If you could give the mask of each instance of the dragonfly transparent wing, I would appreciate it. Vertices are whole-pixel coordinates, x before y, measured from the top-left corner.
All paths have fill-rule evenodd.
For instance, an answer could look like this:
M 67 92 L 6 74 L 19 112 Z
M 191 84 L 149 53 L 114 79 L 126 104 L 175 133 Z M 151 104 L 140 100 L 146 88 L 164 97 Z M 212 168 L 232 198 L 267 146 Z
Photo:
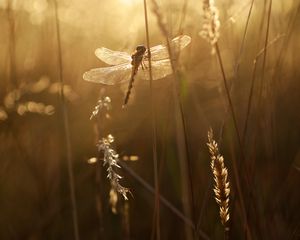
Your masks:
M 152 72 L 152 76 L 153 80 L 156 80 L 161 79 L 171 74 L 172 74 L 172 70 L 171 63 L 169 59 L 165 59 L 157 61 L 153 61 L 151 62 Z M 142 69 L 142 67 L 140 67 L 137 74 L 140 78 L 148 80 L 150 80 L 149 69 L 149 63 L 148 61 L 144 61 L 145 69 Z
M 124 52 L 115 51 L 102 47 L 95 50 L 95 55 L 101 60 L 106 63 L 110 65 L 117 65 L 131 62 L 131 57 L 128 53 Z
M 132 65 L 127 63 L 128 64 L 122 64 L 114 66 L 99 68 L 92 69 L 87 72 L 86 71 L 83 75 L 83 79 L 90 82 L 106 84 L 107 85 L 112 85 L 123 82 L 129 81 L 130 79 L 131 74 L 132 70 Z
M 178 52 L 187 46 L 191 41 L 191 37 L 190 37 L 186 35 L 181 35 L 171 40 L 170 45 L 172 51 L 176 53 Z M 168 48 L 164 45 L 158 45 L 151 48 L 150 49 L 151 55 L 151 59 L 154 61 L 165 59 L 169 58 Z

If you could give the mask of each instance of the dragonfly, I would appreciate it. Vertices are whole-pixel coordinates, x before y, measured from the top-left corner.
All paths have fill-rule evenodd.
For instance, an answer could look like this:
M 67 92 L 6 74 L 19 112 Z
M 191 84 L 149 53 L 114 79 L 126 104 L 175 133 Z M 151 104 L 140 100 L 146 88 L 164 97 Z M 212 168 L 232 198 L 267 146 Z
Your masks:
M 114 51 L 104 47 L 98 48 L 95 51 L 95 56 L 105 63 L 112 66 L 91 69 L 83 74 L 83 79 L 90 82 L 99 83 L 107 85 L 113 85 L 128 82 L 128 88 L 124 100 L 123 107 L 127 106 L 135 78 L 139 78 L 147 80 L 150 80 L 149 67 L 149 56 L 151 56 L 151 64 L 152 80 L 156 80 L 164 78 L 172 73 L 171 61 L 169 57 L 169 52 L 167 46 L 161 44 L 150 48 L 149 50 L 143 45 L 138 45 L 132 55 L 126 52 Z M 174 38 L 170 41 L 170 48 L 177 54 L 191 42 L 191 37 L 185 35 L 181 35 Z

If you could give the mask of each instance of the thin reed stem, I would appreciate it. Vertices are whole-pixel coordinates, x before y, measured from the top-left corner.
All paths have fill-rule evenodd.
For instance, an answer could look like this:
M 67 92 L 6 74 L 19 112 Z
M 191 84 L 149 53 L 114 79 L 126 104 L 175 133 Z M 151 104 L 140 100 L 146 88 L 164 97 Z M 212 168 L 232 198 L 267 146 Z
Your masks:
M 234 86 L 234 80 L 237 80 L 238 78 L 238 74 L 241 61 L 241 58 L 244 50 L 246 38 L 247 33 L 249 25 L 250 20 L 250 16 L 251 16 L 254 3 L 254 0 L 252 0 L 248 14 L 244 31 L 240 49 L 239 48 L 239 52 L 235 69 L 235 77 L 232 82 L 232 83 L 229 88 L 230 88 L 230 93 L 232 94 Z M 225 125 L 226 119 L 224 119 L 221 125 L 221 127 L 219 133 L 219 137 L 218 142 L 221 143 L 224 129 Z M 228 109 L 226 109 L 226 114 L 228 111 Z M 243 141 L 242 142 L 243 144 Z
M 184 34 L 183 33 L 183 27 L 186 17 L 188 4 L 188 0 L 183 0 L 182 13 L 180 19 L 178 31 L 178 35 Z
M 252 0 L 249 10 L 246 22 L 245 28 L 243 34 L 243 36 L 240 49 L 239 48 L 239 52 L 237 62 L 235 69 L 235 78 L 237 78 L 238 72 L 240 65 L 242 53 L 243 53 L 245 44 L 246 36 L 248 30 L 250 19 L 250 18 L 252 11 L 254 3 L 254 0 Z M 221 125 L 219 137 L 219 142 L 221 142 L 224 129 L 225 125 L 225 119 L 224 119 Z M 230 93 L 232 93 L 233 87 L 234 82 L 232 82 L 232 83 L 229 88 L 230 88 Z M 226 112 L 228 111 L 227 109 Z M 243 144 L 243 141 L 242 142 Z
M 158 165 L 157 148 L 157 133 L 156 118 L 154 102 L 153 85 L 152 67 L 151 58 L 150 45 L 149 32 L 148 17 L 147 0 L 143 0 L 144 5 L 144 9 L 145 27 L 146 32 L 147 52 L 149 61 L 149 68 L 150 86 L 151 108 L 152 130 L 152 147 L 153 163 L 154 173 L 155 195 L 154 213 L 154 217 L 156 224 L 156 239 L 159 240 L 160 238 L 160 214 L 159 197 L 160 193 L 159 188 Z
M 268 12 L 267 19 L 267 26 L 263 50 L 258 54 L 262 53 L 263 55 L 263 60 L 261 76 L 261 81 L 258 94 L 258 100 L 256 108 L 257 114 L 257 119 L 255 128 L 254 139 L 258 139 L 257 138 L 259 134 L 260 124 L 263 123 L 259 120 L 266 120 L 266 111 L 264 111 L 264 109 L 266 102 L 266 96 L 264 96 L 264 94 L 268 93 L 263 91 L 267 91 L 267 86 L 265 78 L 265 73 L 267 61 L 267 57 L 268 43 L 270 27 L 270 23 L 272 7 L 272 0 L 269 0 Z M 265 217 L 262 216 L 259 220 L 261 224 L 261 232 L 262 230 L 262 233 L 266 226 L 266 221 Z M 246 114 L 250 114 L 250 110 L 251 106 L 252 99 L 251 99 L 249 99 L 248 106 L 249 104 L 249 109 L 247 109 L 248 113 Z M 247 141 L 245 139 L 246 135 L 247 127 L 245 123 L 243 141 Z M 249 198 L 253 198 L 253 194 L 251 190 L 250 189 L 250 194 Z M 252 86 L 251 98 L 252 98 L 254 85 Z M 256 140 L 255 142 L 255 147 L 257 150 L 257 146 L 258 142 Z M 265 7 L 267 2 L 268 1 L 265 1 Z M 270 126 L 272 123 L 272 121 L 270 121 Z M 254 80 L 253 79 L 253 84 L 254 84 Z M 254 73 L 253 76 L 255 76 Z
M 260 107 L 262 103 L 261 103 L 263 96 L 262 97 L 263 93 L 264 80 L 266 64 L 267 52 L 267 47 L 269 36 L 270 22 L 272 6 L 272 0 L 270 0 L 269 3 L 268 15 L 267 22 L 266 37 L 265 35 L 264 49 L 265 49 L 263 57 L 263 63 L 262 70 L 261 81 L 259 97 L 259 103 L 258 108 L 260 108 Z
M 192 220 L 187 216 L 186 216 L 181 212 L 170 202 L 164 197 L 160 194 L 159 199 L 162 204 L 163 205 L 167 208 L 176 216 L 182 220 L 185 225 L 194 230 L 195 230 L 195 226 Z M 151 193 L 155 195 L 155 189 L 140 176 L 133 171 L 130 167 L 128 167 L 126 163 L 122 161 L 119 162 L 119 163 L 121 167 L 147 190 Z M 204 239 L 209 240 L 210 238 L 208 236 L 202 229 L 198 228 L 199 234 L 202 239 Z
M 103 200 L 102 193 L 102 181 L 103 169 L 102 162 L 98 161 L 97 160 L 96 167 L 96 174 L 95 178 L 96 184 L 96 209 L 98 217 L 99 225 L 99 230 L 98 228 L 99 234 L 99 238 L 101 239 L 105 238 L 104 225 L 103 203 L 102 198 Z M 97 123 L 100 121 L 95 121 L 94 126 L 95 138 L 95 142 L 97 142 L 100 138 L 100 124 Z M 98 159 L 100 159 L 100 152 L 98 152 Z M 97 120 L 99 120 L 99 116 L 98 114 Z
M 9 0 L 7 2 L 7 9 L 6 9 L 9 27 L 9 61 L 10 59 L 9 66 L 9 84 L 6 85 L 9 86 L 9 90 L 12 89 L 17 88 L 18 83 L 17 79 L 16 70 L 16 63 L 15 42 L 15 23 L 14 16 L 12 8 L 12 2 L 13 1 Z
M 300 1 L 295 9 L 295 11 L 294 16 L 291 17 L 288 24 L 286 34 L 287 35 L 285 41 L 282 45 L 279 52 L 277 60 L 275 66 L 275 70 L 273 73 L 272 78 L 272 82 L 277 85 L 275 85 L 276 89 L 280 88 L 279 83 L 280 85 L 280 73 L 282 65 L 283 67 L 284 56 L 287 52 L 286 49 L 291 39 L 292 34 L 295 29 L 295 26 L 299 26 L 297 24 L 298 19 L 298 15 L 300 11 Z
M 123 239 L 126 240 L 130 240 L 130 208 L 129 201 L 125 201 L 125 203 L 124 203 L 121 211 L 122 215 L 122 225 Z
M 243 127 L 242 142 L 243 146 L 245 146 L 246 137 L 249 120 L 252 104 L 253 101 L 252 100 L 254 92 L 254 88 L 256 77 L 256 75 L 257 63 L 259 59 L 266 50 L 268 48 L 275 43 L 280 39 L 284 37 L 284 35 L 280 35 L 277 37 L 269 42 L 266 49 L 265 48 L 263 49 L 258 53 L 253 61 L 253 66 L 251 83 L 249 95 L 247 103 L 246 114 L 244 128 Z
M 183 184 L 184 185 L 182 188 L 185 192 L 186 185 L 190 194 L 183 194 L 183 201 L 184 209 L 185 213 L 192 217 L 195 226 L 195 208 L 192 177 L 191 163 L 187 138 L 187 129 L 184 115 L 183 106 L 180 95 L 177 85 L 179 81 L 176 71 L 176 60 L 171 48 L 169 34 L 164 22 L 158 5 L 156 1 L 151 0 L 153 6 L 152 10 L 157 19 L 157 22 L 160 29 L 166 40 L 169 57 L 171 63 L 172 71 L 172 75 L 174 80 L 173 87 L 173 93 L 175 104 L 179 110 L 180 120 L 175 115 L 177 134 L 177 142 L 179 150 L 179 157 L 181 165 L 182 180 L 188 182 Z M 189 231 L 187 229 L 187 238 L 191 238 Z M 195 230 L 193 234 L 196 234 Z
M 242 40 L 241 45 L 239 52 L 238 59 L 237 58 L 237 63 L 235 71 L 235 75 L 237 76 L 241 60 L 242 55 L 244 50 L 245 42 L 248 29 L 250 20 L 250 16 L 251 16 L 254 3 L 254 0 L 252 0 L 248 14 L 245 27 Z
M 66 147 L 67 157 L 67 162 L 68 174 L 69 180 L 70 194 L 72 209 L 72 215 L 74 232 L 74 236 L 75 240 L 79 240 L 80 239 L 79 235 L 78 218 L 75 191 L 74 175 L 73 171 L 72 154 L 69 123 L 66 102 L 64 92 L 63 66 L 62 59 L 62 52 L 60 32 L 60 27 L 58 15 L 58 5 L 56 0 L 53 0 L 54 4 L 55 16 L 56 32 L 58 52 L 58 62 L 59 78 L 61 86 L 60 93 L 61 105 L 61 109 L 63 117 L 63 126 L 64 130 Z
M 239 146 L 241 158 L 241 160 L 245 160 L 244 153 L 242 143 L 239 131 L 235 113 L 233 105 L 227 80 L 225 73 L 221 56 L 218 44 L 218 42 L 215 43 L 215 48 L 223 79 L 223 82 L 228 103 L 229 108 L 233 122 L 235 131 L 237 138 Z M 238 166 L 235 158 L 234 157 L 232 162 L 233 164 L 234 175 L 236 180 L 237 192 L 240 200 L 241 208 L 247 235 L 250 239 L 252 239 L 250 229 L 248 224 L 247 215 L 243 194 L 241 188 L 241 180 L 238 171 Z
M 227 100 L 229 105 L 229 109 L 231 114 L 237 138 L 241 153 L 243 156 L 243 153 L 241 139 L 238 127 L 236 116 L 233 105 L 232 100 L 230 94 L 230 90 L 227 79 L 226 77 L 222 59 L 220 52 L 218 43 L 216 43 L 215 46 L 217 57 L 222 75 L 223 81 L 224 86 Z M 243 157 L 244 159 L 244 156 Z

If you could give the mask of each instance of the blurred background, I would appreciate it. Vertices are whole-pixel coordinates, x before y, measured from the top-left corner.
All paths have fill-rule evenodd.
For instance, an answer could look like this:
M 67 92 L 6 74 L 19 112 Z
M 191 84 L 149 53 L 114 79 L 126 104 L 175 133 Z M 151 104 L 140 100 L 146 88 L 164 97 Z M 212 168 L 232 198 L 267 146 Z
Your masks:
M 75 195 L 77 203 L 78 227 L 80 239 L 152 239 L 155 231 L 154 216 L 154 194 L 146 186 L 154 186 L 150 89 L 147 81 L 136 80 L 127 109 L 121 109 L 127 84 L 109 86 L 85 82 L 82 78 L 83 73 L 91 68 L 108 66 L 94 56 L 95 49 L 103 46 L 110 49 L 132 53 L 137 45 L 146 43 L 143 0 L 92 0 L 88 1 L 72 0 L 57 0 L 57 6 L 53 0 L 0 0 L 0 213 L 0 239 L 74 239 L 74 233 L 68 171 L 68 155 L 73 164 Z M 194 224 L 211 239 L 221 239 L 223 234 L 212 188 L 213 181 L 206 142 L 208 128 L 212 127 L 229 171 L 229 179 L 233 186 L 231 196 L 231 239 L 245 239 L 235 188 L 232 159 L 237 159 L 240 176 L 248 176 L 249 183 L 242 185 L 253 239 L 300 239 L 300 190 L 300 115 L 299 111 L 300 99 L 299 69 L 300 31 L 299 0 L 273 1 L 270 12 L 269 1 L 254 1 L 216 1 L 221 21 L 219 45 L 226 75 L 231 87 L 231 94 L 239 128 L 243 141 L 245 158 L 242 162 L 231 116 L 228 112 L 221 72 L 216 55 L 211 55 L 211 47 L 200 35 L 203 25 L 202 0 L 163 0 L 156 1 L 171 38 L 185 33 L 193 38 L 191 44 L 183 50 L 178 61 L 177 85 L 185 123 L 185 139 L 187 143 L 194 203 L 188 212 L 184 203 L 187 194 L 186 175 L 182 169 L 181 154 L 184 150 L 176 122 L 180 116 L 173 89 L 174 78 L 170 76 L 154 82 L 153 86 L 157 132 L 157 150 L 159 170 L 160 193 L 176 209 L 194 220 Z M 123 168 L 116 171 L 124 177 L 120 182 L 133 193 L 125 203 L 120 196 L 116 214 L 112 212 L 109 200 L 110 185 L 100 159 L 96 164 L 90 164 L 88 159 L 98 156 L 96 142 L 111 133 L 115 138 L 113 148 L 119 153 Z M 162 202 L 160 208 L 160 239 L 188 239 L 190 228 L 187 223 Z M 148 4 L 150 45 L 165 44 L 166 40 L 158 25 L 150 0 Z M 90 121 L 90 116 L 98 100 L 106 96 L 111 98 L 112 110 L 100 112 L 98 117 Z M 64 110 L 68 115 L 67 121 L 71 146 L 69 152 L 64 127 Z M 65 105 L 60 98 L 61 76 L 63 80 Z M 252 105 L 248 116 L 247 111 L 250 94 Z M 246 31 L 247 18 L 250 22 Z M 134 156 L 131 162 L 127 156 Z M 247 131 L 243 131 L 247 122 Z

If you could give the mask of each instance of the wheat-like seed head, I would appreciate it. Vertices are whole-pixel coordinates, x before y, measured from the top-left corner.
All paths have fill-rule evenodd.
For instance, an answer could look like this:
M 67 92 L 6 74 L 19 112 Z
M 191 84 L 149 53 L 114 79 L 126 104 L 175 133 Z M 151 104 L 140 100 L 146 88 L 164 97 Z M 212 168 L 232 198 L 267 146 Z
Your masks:
M 219 206 L 220 210 L 220 216 L 221 222 L 226 228 L 226 223 L 227 223 L 230 217 L 229 210 L 229 198 L 230 190 L 229 183 L 227 179 L 228 177 L 228 173 L 227 169 L 224 165 L 224 159 L 222 155 L 220 155 L 217 142 L 213 139 L 213 132 L 211 128 L 208 132 L 208 142 L 207 144 L 208 146 L 211 159 L 211 168 L 213 173 L 215 184 L 214 188 L 215 198 L 216 201 Z

